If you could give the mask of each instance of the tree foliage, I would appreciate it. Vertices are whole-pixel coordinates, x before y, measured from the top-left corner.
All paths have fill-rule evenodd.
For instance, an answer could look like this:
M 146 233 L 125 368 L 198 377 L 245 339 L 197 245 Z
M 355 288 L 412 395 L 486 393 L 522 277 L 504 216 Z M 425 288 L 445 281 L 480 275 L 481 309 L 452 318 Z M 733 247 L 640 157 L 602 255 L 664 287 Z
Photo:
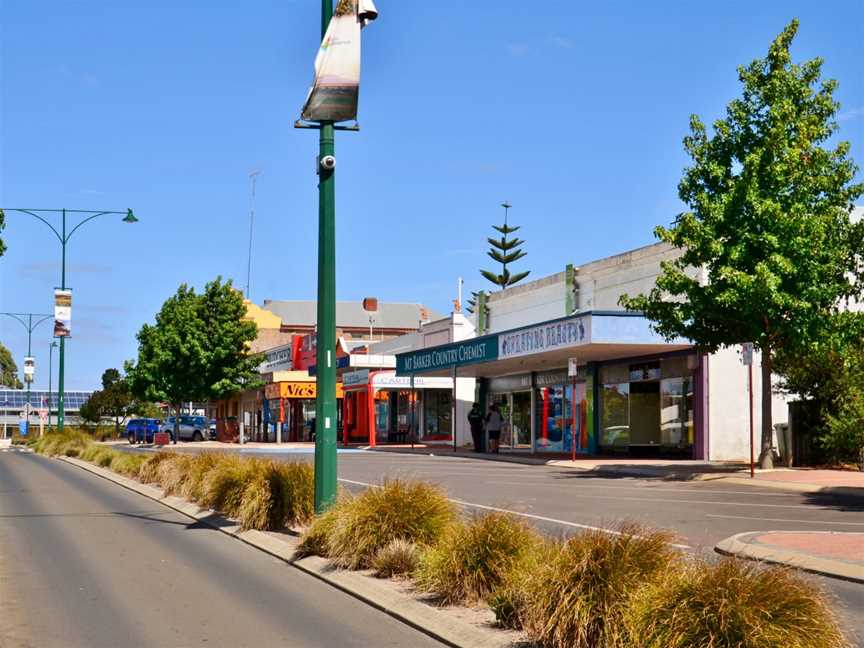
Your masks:
M 810 402 L 815 410 L 820 441 L 830 460 L 837 462 L 848 461 L 861 461 L 861 453 L 864 448 L 864 313 L 847 311 L 839 314 L 828 321 L 821 335 L 806 349 L 780 350 L 777 356 L 776 368 L 783 378 L 781 388 Z
M 850 209 L 864 187 L 853 182 L 857 168 L 850 158 L 848 141 L 827 149 L 824 145 L 837 129 L 835 116 L 840 106 L 832 97 L 838 83 L 821 79 L 822 59 L 793 64 L 789 49 L 799 26 L 796 19 L 773 41 L 766 56 L 738 69 L 743 95 L 728 104 L 725 118 L 715 121 L 712 135 L 694 114 L 683 144 L 692 161 L 679 184 L 679 197 L 693 210 L 679 215 L 672 228 L 656 227 L 655 236 L 683 251 L 679 259 L 666 263 L 654 289 L 647 295 L 621 298 L 622 306 L 644 312 L 663 336 L 688 338 L 705 352 L 744 342 L 754 342 L 761 351 L 763 376 L 762 463 L 770 464 L 771 427 L 770 384 L 773 351 L 779 347 L 805 348 L 819 333 L 827 318 L 838 312 L 841 300 L 861 293 L 859 252 L 864 241 L 864 225 L 850 222 Z M 693 268 L 704 269 L 706 282 L 694 275 Z
M 504 202 L 505 210 L 505 219 L 502 226 L 492 225 L 493 229 L 502 235 L 500 239 L 490 237 L 486 239 L 491 246 L 487 255 L 495 261 L 501 264 L 501 272 L 497 273 L 487 270 L 480 270 L 481 275 L 492 283 L 504 289 L 519 282 L 529 275 L 530 271 L 519 272 L 511 275 L 508 266 L 527 255 L 525 251 L 520 249 L 525 242 L 517 237 L 511 238 L 507 237 L 521 229 L 519 226 L 509 226 L 507 222 L 507 211 L 510 205 Z
M 263 356 L 249 353 L 249 345 L 257 336 L 257 325 L 245 318 L 246 310 L 241 293 L 233 288 L 231 281 L 224 283 L 218 278 L 206 285 L 202 295 L 184 284 L 163 305 L 156 317 L 155 325 L 145 324 L 138 333 L 138 359 L 133 363 L 127 363 L 127 375 L 133 395 L 143 400 L 168 402 L 175 406 L 179 415 L 180 404 L 187 401 L 217 399 L 231 393 L 260 386 L 260 377 L 257 370 Z
M 18 369 L 10 350 L 0 342 L 0 385 L 4 385 L 14 389 L 20 389 L 24 387 L 18 376 Z

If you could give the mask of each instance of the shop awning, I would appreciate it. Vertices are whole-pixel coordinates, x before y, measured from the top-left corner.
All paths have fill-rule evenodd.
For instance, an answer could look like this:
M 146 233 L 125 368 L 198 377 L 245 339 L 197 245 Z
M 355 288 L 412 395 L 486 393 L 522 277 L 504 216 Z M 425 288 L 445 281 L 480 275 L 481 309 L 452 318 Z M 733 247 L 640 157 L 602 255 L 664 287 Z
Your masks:
M 667 341 L 651 329 L 650 321 L 639 313 L 608 311 L 593 311 L 455 343 L 433 347 L 396 355 L 396 371 L 399 376 L 418 375 L 449 376 L 456 367 L 459 377 L 488 377 L 542 370 L 567 366 L 569 358 L 577 357 L 578 364 L 653 355 L 692 348 L 692 344 L 682 339 Z

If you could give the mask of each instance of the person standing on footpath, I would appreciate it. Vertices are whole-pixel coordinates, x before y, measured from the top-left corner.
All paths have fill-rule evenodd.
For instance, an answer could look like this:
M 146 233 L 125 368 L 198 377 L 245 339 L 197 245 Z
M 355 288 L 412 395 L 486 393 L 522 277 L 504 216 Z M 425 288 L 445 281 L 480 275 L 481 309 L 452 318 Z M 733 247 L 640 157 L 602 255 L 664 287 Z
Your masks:
M 486 429 L 488 433 L 489 441 L 489 451 L 493 453 L 498 453 L 501 431 L 503 423 L 503 418 L 499 410 L 497 403 L 492 403 L 490 410 L 486 417 Z
M 474 402 L 472 408 L 467 416 L 473 441 L 475 452 L 483 452 L 484 439 L 483 436 L 483 415 L 479 402 Z

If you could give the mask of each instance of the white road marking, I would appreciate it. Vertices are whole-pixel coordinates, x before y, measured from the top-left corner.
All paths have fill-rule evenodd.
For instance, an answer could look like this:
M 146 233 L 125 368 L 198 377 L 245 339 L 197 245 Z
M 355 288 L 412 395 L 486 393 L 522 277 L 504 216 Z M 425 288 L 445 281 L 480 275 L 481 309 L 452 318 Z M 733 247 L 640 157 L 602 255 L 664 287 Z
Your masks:
M 506 513 L 535 520 L 553 523 L 559 525 L 586 530 L 590 530 L 597 531 L 614 535 L 622 535 L 617 530 L 583 524 L 542 516 L 501 508 L 468 502 L 451 498 L 447 498 L 452 502 L 461 506 Z M 381 485 L 340 478 L 339 481 L 351 484 L 375 488 L 379 488 Z M 692 546 L 681 544 L 671 543 L 671 546 L 685 550 L 692 550 Z
M 581 495 L 577 493 L 567 493 L 567 497 L 589 499 L 615 500 L 628 501 L 645 501 L 678 504 L 688 503 L 689 504 L 712 505 L 765 508 L 777 508 L 814 510 L 814 505 L 794 504 L 769 504 L 741 502 L 680 499 L 648 498 L 594 495 Z
M 713 514 L 706 514 L 706 517 L 713 518 L 734 519 L 762 521 L 777 522 L 784 522 L 798 524 L 834 525 L 845 526 L 864 526 L 864 523 L 827 521 L 814 521 L 794 519 L 785 519 L 741 516 Z
M 579 480 L 571 480 L 562 479 L 550 481 L 529 481 L 523 480 L 513 481 L 488 480 L 484 483 L 506 485 L 561 485 L 561 483 L 577 486 L 581 489 L 599 489 L 607 491 L 620 490 L 649 490 L 653 492 L 669 492 L 694 493 L 693 489 L 645 485 L 635 486 L 624 486 L 589 484 L 583 483 Z M 756 495 L 768 497 L 779 497 L 783 498 L 798 497 L 802 493 L 794 492 L 786 492 L 780 493 L 772 492 L 764 493 L 757 491 L 735 491 L 717 490 L 705 488 L 700 494 L 709 495 L 717 494 L 730 495 L 745 495 L 749 496 Z M 696 485 L 706 482 L 694 482 L 694 488 L 700 488 Z

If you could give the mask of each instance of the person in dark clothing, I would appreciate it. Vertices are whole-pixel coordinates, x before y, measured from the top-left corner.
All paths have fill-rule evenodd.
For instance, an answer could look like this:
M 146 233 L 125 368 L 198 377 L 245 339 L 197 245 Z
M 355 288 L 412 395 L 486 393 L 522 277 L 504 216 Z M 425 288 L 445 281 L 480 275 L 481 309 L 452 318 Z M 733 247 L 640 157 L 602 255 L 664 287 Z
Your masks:
M 484 417 L 479 403 L 475 402 L 467 416 L 473 441 L 475 452 L 483 452 L 484 438 Z
M 486 417 L 486 428 L 488 432 L 489 442 L 489 451 L 493 453 L 498 453 L 502 427 L 504 422 L 497 403 L 493 403 Z

